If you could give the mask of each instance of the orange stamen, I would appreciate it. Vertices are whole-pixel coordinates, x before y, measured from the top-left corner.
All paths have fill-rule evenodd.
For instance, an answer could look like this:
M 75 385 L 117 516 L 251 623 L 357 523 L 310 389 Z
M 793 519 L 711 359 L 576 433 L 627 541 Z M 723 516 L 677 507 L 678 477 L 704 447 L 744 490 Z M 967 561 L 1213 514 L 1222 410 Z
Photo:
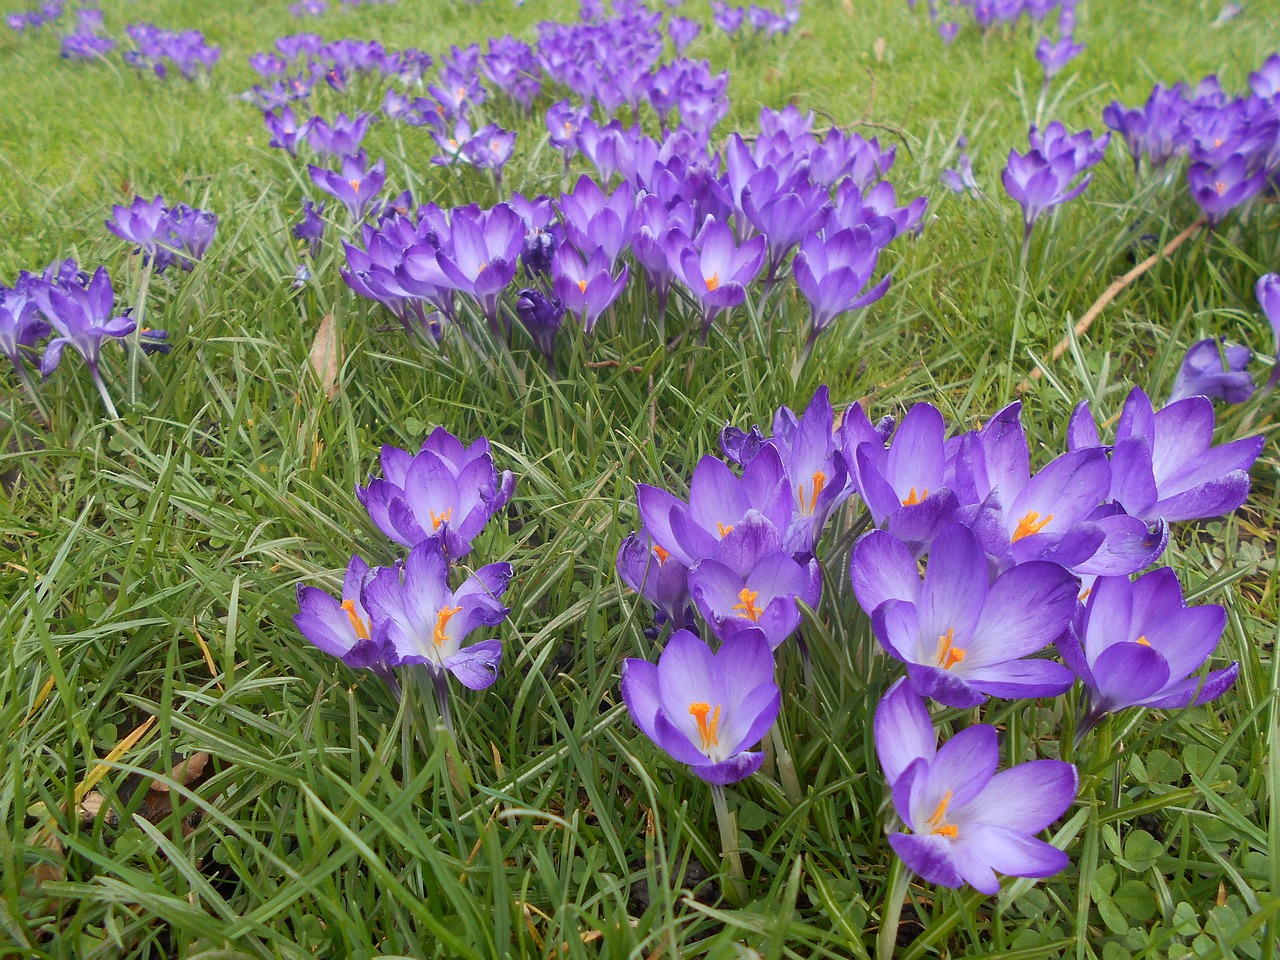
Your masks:
M 916 489 L 913 485 L 910 489 L 908 497 L 900 502 L 904 506 L 910 506 L 918 504 L 928 497 L 928 487 L 923 488 L 923 492 L 918 494 Z
M 1226 184 L 1222 181 L 1216 181 L 1213 186 L 1216 193 L 1220 196 L 1225 192 L 1226 188 Z
M 701 742 L 701 749 L 705 751 L 714 746 L 718 746 L 718 726 L 721 710 L 721 705 L 716 705 L 713 713 L 709 704 L 704 702 L 692 702 L 689 707 L 689 713 L 695 718 Z
M 438 530 L 440 526 L 444 523 L 451 521 L 452 507 L 448 507 L 443 513 L 438 514 L 433 511 L 429 511 L 433 531 Z
M 366 622 L 355 610 L 355 602 L 349 599 L 342 602 L 341 607 L 347 614 L 358 639 L 363 640 L 369 640 L 370 636 Z
M 664 564 L 670 556 L 670 552 L 659 545 L 653 544 L 652 551 L 657 558 L 660 565 Z
M 958 836 L 957 826 L 943 822 L 948 807 L 953 795 L 951 791 L 947 791 L 944 797 L 934 812 L 926 822 L 929 826 L 932 834 L 945 836 L 954 839 Z
M 1134 641 L 1137 643 L 1148 647 L 1152 646 L 1145 636 L 1146 635 L 1141 635 Z
M 587 281 L 583 280 L 579 280 L 577 283 L 579 287 L 581 293 L 585 294 L 586 289 L 588 285 Z
M 706 286 L 708 291 L 715 291 L 720 284 L 720 279 L 717 271 L 709 277 L 705 279 Z
M 827 477 L 823 471 L 817 471 L 812 475 L 813 491 L 810 501 L 806 504 L 804 484 L 797 485 L 797 497 L 801 515 L 812 516 L 816 507 L 816 501 L 824 490 Z
M 954 639 L 954 628 L 948 628 L 947 632 L 939 637 L 939 641 L 937 657 L 937 666 L 943 669 L 949 669 L 964 660 L 966 655 L 965 650 L 961 648 L 953 647 Z
M 718 521 L 717 526 L 721 540 L 725 537 L 734 529 L 733 525 L 726 525 Z
M 762 612 L 755 604 L 755 601 L 758 596 L 758 591 L 752 591 L 745 587 L 739 593 L 739 598 L 741 602 L 733 606 L 733 610 L 740 610 L 745 617 L 753 622 L 757 622 Z
M 353 192 L 358 193 L 360 189 L 361 184 L 361 180 L 350 180 L 349 184 L 353 191 Z
M 442 646 L 450 639 L 445 632 L 448 621 L 455 615 L 462 610 L 462 606 L 455 606 L 442 608 L 439 612 L 437 621 L 432 638 L 434 644 L 438 647 Z
M 1029 511 L 1020 519 L 1010 542 L 1016 542 L 1028 536 L 1038 534 L 1053 519 L 1054 513 L 1046 514 L 1041 520 L 1039 512 Z

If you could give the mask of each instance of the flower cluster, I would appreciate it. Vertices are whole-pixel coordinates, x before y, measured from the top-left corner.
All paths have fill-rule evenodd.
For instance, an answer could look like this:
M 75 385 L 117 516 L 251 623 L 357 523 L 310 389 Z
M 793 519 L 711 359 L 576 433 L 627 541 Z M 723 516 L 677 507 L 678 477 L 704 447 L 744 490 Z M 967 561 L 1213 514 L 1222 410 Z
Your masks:
M 1241 207 L 1268 188 L 1280 174 L 1280 125 L 1275 108 L 1280 98 L 1280 55 L 1272 55 L 1249 79 L 1250 93 L 1240 97 L 1229 97 L 1215 76 L 1206 77 L 1192 90 L 1179 83 L 1171 88 L 1156 85 L 1143 107 L 1131 109 L 1116 101 L 1102 111 L 1105 124 L 1124 138 L 1138 171 L 1145 155 L 1152 171 L 1158 171 L 1177 157 L 1189 158 L 1186 176 L 1191 195 L 1212 224 L 1220 222 L 1231 210 Z
M 55 21 L 62 16 L 64 9 L 64 3 L 60 0 L 49 0 L 35 9 L 9 14 L 6 18 L 6 22 L 10 29 L 19 33 L 29 30 L 35 30 L 47 24 Z
M 122 53 L 124 61 L 137 69 L 151 71 L 161 79 L 166 79 L 171 69 L 175 69 L 187 80 L 194 80 L 202 74 L 208 76 L 220 56 L 220 48 L 206 44 L 203 34 L 197 30 L 175 32 L 158 28 L 152 24 L 140 22 L 128 25 L 125 31 L 134 43 L 134 49 Z
M 1023 208 L 1025 229 L 1024 242 L 1029 240 L 1034 224 L 1043 212 L 1078 197 L 1087 186 L 1092 175 L 1087 175 L 1072 187 L 1075 177 L 1101 162 L 1110 139 L 1109 132 L 1095 139 L 1090 129 L 1069 135 L 1062 124 L 1054 121 L 1042 133 L 1033 125 L 1029 134 L 1030 149 L 1023 155 L 1011 149 L 1007 165 L 1001 176 L 1006 190 Z
M 90 60 L 103 58 L 116 46 L 116 42 L 109 37 L 102 35 L 103 23 L 103 13 L 95 8 L 82 8 L 77 11 L 74 28 L 61 38 L 60 56 L 69 60 Z
M 858 539 L 849 564 L 853 591 L 884 651 L 906 669 L 877 710 L 876 745 L 899 817 L 912 832 L 889 837 L 906 864 L 930 882 L 996 892 L 995 872 L 1041 878 L 1063 869 L 1066 856 L 1031 837 L 1063 813 L 1076 794 L 1075 769 L 1059 761 L 1035 761 L 998 774 L 994 728 L 971 726 L 939 749 L 924 699 L 965 710 L 996 698 L 1054 697 L 1082 683 L 1085 703 L 1076 728 L 1077 742 L 1106 715 L 1131 707 L 1179 708 L 1212 700 L 1232 685 L 1239 665 L 1194 676 L 1216 647 L 1226 621 L 1221 606 L 1188 607 L 1174 571 L 1164 566 L 1130 578 L 1160 559 L 1172 521 L 1221 516 L 1244 503 L 1261 436 L 1214 446 L 1212 403 L 1197 395 L 1156 410 L 1137 388 L 1126 401 L 1112 442 L 1104 444 L 1085 402 L 1067 425 L 1068 449 L 1033 475 L 1018 403 L 997 412 L 981 429 L 948 437 L 945 420 L 931 404 L 917 404 L 898 422 L 872 423 L 856 404 L 837 421 L 823 387 L 799 417 L 784 406 L 775 416 L 773 435 L 727 427 L 720 436 L 726 462 L 709 456 L 696 465 L 687 499 L 642 483 L 636 489 L 642 528 L 625 539 L 616 559 L 620 579 L 656 607 L 658 622 L 675 628 L 656 667 L 633 659 L 623 669 L 623 695 L 638 726 L 665 751 L 717 786 L 747 776 L 760 766 L 751 750 L 778 711 L 778 693 L 764 655 L 790 639 L 822 597 L 818 560 L 824 527 L 836 509 L 857 496 L 875 529 Z M 691 630 L 720 639 L 715 654 Z M 1018 784 L 1017 809 L 1004 806 L 1012 784 Z M 1055 648 L 1063 662 L 1043 656 Z
M 142 253 L 144 263 L 153 263 L 156 271 L 160 273 L 175 262 L 186 271 L 193 269 L 195 262 L 202 260 L 215 236 L 218 218 L 211 212 L 194 208 L 184 203 L 167 208 L 161 196 L 157 195 L 150 201 L 136 196 L 129 206 L 113 205 L 113 217 L 105 222 L 107 229 L 125 241 L 136 245 L 135 253 Z
M 757 34 L 769 37 L 786 34 L 798 23 L 800 15 L 800 0 L 784 0 L 782 14 L 758 5 L 735 6 L 719 0 L 712 0 L 713 23 L 727 35 L 735 35 L 745 23 Z
M 468 689 L 484 689 L 496 680 L 503 643 L 495 637 L 463 647 L 463 642 L 475 630 L 500 624 L 510 611 L 499 602 L 513 574 L 510 563 L 492 563 L 480 568 L 452 588 L 451 581 L 459 579 L 453 563 L 471 552 L 471 541 L 510 498 L 515 482 L 510 472 L 497 473 L 486 437 L 466 446 L 441 426 L 430 435 L 416 455 L 390 445 L 382 448 L 382 475 L 355 490 L 374 523 L 395 542 L 409 549 L 406 559 L 388 567 L 370 568 L 360 556 L 350 558 L 340 600 L 315 587 L 299 585 L 296 626 L 310 642 L 354 668 L 369 668 L 398 692 L 393 667 L 422 664 L 433 679 L 443 719 L 449 725 L 446 674 L 451 674 Z

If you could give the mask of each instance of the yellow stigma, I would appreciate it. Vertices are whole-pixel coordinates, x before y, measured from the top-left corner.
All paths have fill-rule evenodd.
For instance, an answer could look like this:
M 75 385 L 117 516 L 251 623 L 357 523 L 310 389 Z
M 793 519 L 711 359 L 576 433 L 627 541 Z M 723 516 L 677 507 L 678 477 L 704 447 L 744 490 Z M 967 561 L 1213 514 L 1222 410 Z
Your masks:
M 1144 646 L 1150 647 L 1152 645 L 1150 643 L 1144 635 L 1140 635 L 1135 641 L 1135 642 Z
M 443 523 L 451 522 L 452 508 L 451 506 L 439 514 L 433 511 L 429 511 L 430 519 L 433 531 L 437 531 Z
M 965 659 L 965 649 L 953 647 L 954 639 L 954 628 L 948 628 L 947 632 L 939 637 L 937 657 L 937 666 L 948 670 Z
M 910 490 L 907 498 L 901 501 L 902 506 L 910 506 L 918 504 L 928 497 L 928 487 L 923 488 L 923 492 L 918 494 L 916 489 L 913 485 Z
M 569 121 L 564 121 L 564 128 L 566 136 L 570 135 L 572 133 L 573 127 L 572 123 Z
M 701 748 L 704 752 L 710 748 L 718 745 L 718 726 L 721 710 L 721 705 L 716 705 L 713 712 L 707 702 L 692 702 L 689 707 L 689 713 L 695 718 L 701 742 Z
M 1029 511 L 1020 519 L 1010 542 L 1016 542 L 1028 536 L 1040 533 L 1043 529 L 1054 517 L 1052 513 L 1046 514 L 1042 520 L 1039 513 L 1035 511 Z
M 947 791 L 941 802 L 926 822 L 930 828 L 930 832 L 935 835 L 940 835 L 955 839 L 958 834 L 957 826 L 943 822 L 950 802 L 952 798 L 952 791 Z
M 588 285 L 587 281 L 583 280 L 579 280 L 577 283 L 581 293 L 585 294 L 586 289 Z
M 726 525 L 718 521 L 717 526 L 720 538 L 722 539 L 728 535 L 734 528 L 733 525 Z
M 349 599 L 342 602 L 341 607 L 347 614 L 358 639 L 363 640 L 369 640 L 370 636 L 366 622 L 355 610 L 355 602 Z
M 463 608 L 460 606 L 442 608 L 439 612 L 432 639 L 434 644 L 438 647 L 442 646 L 447 642 L 449 638 L 445 632 L 448 621 Z
M 816 471 L 812 477 L 812 497 L 806 505 L 805 488 L 803 484 L 797 485 L 797 498 L 801 515 L 812 516 L 816 508 L 816 501 L 824 490 L 827 477 L 823 471 Z
M 477 275 L 482 272 L 486 269 L 488 265 L 488 261 L 482 261 L 479 266 L 477 271 Z
M 665 563 L 670 556 L 670 552 L 655 543 L 652 548 L 652 552 L 657 558 L 660 566 Z
M 742 615 L 753 622 L 757 622 L 762 612 L 755 604 L 755 601 L 758 596 L 758 591 L 752 591 L 745 587 L 738 594 L 740 602 L 734 605 L 732 609 L 741 611 Z
M 705 281 L 708 291 L 715 291 L 720 284 L 720 279 L 717 271 L 709 277 L 705 278 Z
M 1080 593 L 1078 597 L 1078 602 L 1084 603 L 1092 593 L 1092 588 L 1087 588 Z

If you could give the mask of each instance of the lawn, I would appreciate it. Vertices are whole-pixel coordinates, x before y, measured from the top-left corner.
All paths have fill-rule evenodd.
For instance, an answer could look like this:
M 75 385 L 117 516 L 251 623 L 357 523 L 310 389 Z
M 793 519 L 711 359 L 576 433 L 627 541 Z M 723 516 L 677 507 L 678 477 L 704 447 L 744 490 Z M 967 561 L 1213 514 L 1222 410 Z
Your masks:
M 572 298 L 589 290 L 557 260 L 555 289 L 526 263 L 493 303 L 459 293 L 451 319 L 417 296 L 399 317 L 343 280 L 383 224 L 318 183 L 338 157 L 270 146 L 259 75 L 249 57 L 302 30 L 428 52 L 435 61 L 419 79 L 348 67 L 287 104 L 298 116 L 377 113 L 362 141 L 368 163 L 336 178 L 339 194 L 385 161 L 384 201 L 409 190 L 414 223 L 453 233 L 514 194 L 585 197 L 584 174 L 633 205 L 635 156 L 610 178 L 582 151 L 566 160 L 543 117 L 555 101 L 584 99 L 547 74 L 525 109 L 481 72 L 471 120 L 517 133 L 501 174 L 438 145 L 431 110 L 386 111 L 385 91 L 447 99 L 449 49 L 509 35 L 537 47 L 541 21 L 582 24 L 571 0 L 329 2 L 321 16 L 293 17 L 285 0 L 102 0 L 99 35 L 118 45 L 86 60 L 58 56 L 77 13 L 0 37 L 0 285 L 69 257 L 113 281 L 114 311 L 167 335 L 168 352 L 142 352 L 140 331 L 102 345 L 101 392 L 73 343 L 45 380 L 36 354 L 0 372 L 0 820 L 0 957 L 776 957 L 1267 958 L 1280 956 L 1280 672 L 1277 657 L 1275 393 L 1265 388 L 1278 347 L 1254 283 L 1280 268 L 1280 220 L 1273 187 L 1204 224 L 1185 156 L 1136 166 L 1116 132 L 1081 195 L 1044 212 L 1029 230 L 1000 173 L 1033 124 L 1104 134 L 1103 109 L 1214 74 L 1232 98 L 1280 47 L 1280 2 L 1180 0 L 1076 5 L 1074 37 L 1085 49 L 1047 82 L 1034 50 L 1060 13 L 979 27 L 969 5 L 938 7 L 955 40 L 940 37 L 925 1 L 805 0 L 787 31 L 722 30 L 705 0 L 652 7 L 671 62 L 670 17 L 701 24 L 683 56 L 727 73 L 727 111 L 702 142 L 677 139 L 648 100 L 593 108 L 670 145 L 697 211 L 736 210 L 734 246 L 748 249 L 741 192 L 714 182 L 732 151 L 760 148 L 762 107 L 867 140 L 900 207 L 929 198 L 918 224 L 903 210 L 860 288 L 893 276 L 881 298 L 834 315 L 815 335 L 798 259 L 781 256 L 776 281 L 713 275 L 707 239 L 661 311 L 635 239 L 610 268 L 629 282 L 587 325 Z M 1140 533 L 1168 544 L 1120 575 L 1058 547 L 1026 553 L 1052 514 L 1014 511 L 997 559 L 984 536 L 981 477 L 959 522 L 912 542 L 897 513 L 939 496 L 896 487 L 912 468 L 958 488 L 959 442 L 929 435 L 887 467 L 883 437 L 829 451 L 811 483 L 716 532 L 637 503 L 637 484 L 696 500 L 726 425 L 786 434 L 780 406 L 802 413 L 824 386 L 839 424 L 936 417 L 956 439 L 1019 400 L 1032 471 L 1070 461 L 1078 472 L 1049 486 L 1050 499 L 1095 482 L 1120 502 L 1118 431 L 1134 430 L 1133 387 L 1163 406 L 1190 346 L 1212 336 L 1241 345 L 1258 388 L 1241 403 L 1214 402 L 1214 444 L 1260 445 L 1248 492 L 1216 511 L 1141 514 Z M 932 689 L 926 750 L 897 765 L 872 733 L 878 703 L 907 669 L 883 645 L 933 601 L 856 588 L 849 569 L 889 581 L 891 534 L 904 540 L 912 588 L 989 568 L 1006 615 L 990 611 L 992 635 L 1013 646 L 1064 611 L 1024 670 L 1046 676 L 1076 634 L 1127 641 L 1126 667 L 1094 689 L 929 688 L 918 669 L 896 693 Z M 761 727 L 736 757 L 756 771 L 716 786 L 706 764 L 739 701 L 657 721 L 643 683 L 691 684 L 675 655 L 703 642 L 673 629 L 620 575 L 619 546 L 644 524 L 661 554 L 740 578 L 737 635 L 702 605 L 689 623 L 745 675 L 759 662 L 778 712 L 753 690 Z M 992 772 L 962 765 L 951 792 L 931 751 L 934 728 L 944 742 L 998 742 L 999 762 L 1076 778 L 1025 849 L 1064 851 L 1064 864 L 1022 877 L 1004 860 L 997 894 L 896 849 L 926 838 L 940 850 L 984 816 L 1005 830 L 1026 803 L 1013 789 L 971 796 Z M 1196 643 L 1220 628 L 1219 643 L 1168 682 L 1240 666 L 1230 690 L 1201 706 L 1133 707 L 1160 643 L 1105 623 L 1106 601 L 1149 565 L 1173 574 L 1194 614 Z M 384 444 L 416 453 L 437 429 L 489 444 L 495 476 L 511 471 L 511 497 L 462 490 L 407 519 L 356 488 L 393 471 Z M 428 653 L 376 672 L 325 654 L 295 625 L 300 589 L 387 657 L 419 625 L 443 651 L 453 613 L 502 646 L 499 666 L 433 667 Z M 138 197 L 216 214 L 213 242 L 164 268 L 104 225 Z M 128 24 L 200 31 L 221 57 L 189 78 L 127 62 Z M 766 554 L 821 592 L 781 591 L 799 628 L 786 642 L 759 632 L 748 568 Z M 560 294 L 569 308 L 548 358 L 525 331 L 518 288 Z M 602 69 L 617 67 L 644 31 L 609 19 L 594 37 Z M 810 543 L 793 526 L 840 476 L 849 484 Z M 353 552 L 373 567 L 359 607 L 336 613 L 345 575 Z M 401 597 L 434 563 L 446 578 L 425 620 Z M 1214 461 L 1176 424 L 1161 442 L 1195 465 Z M 1083 400 L 1102 430 L 1093 450 L 1067 424 Z M 316 242 L 292 234 L 306 203 L 326 201 Z M 433 454 L 422 497 L 440 496 L 449 458 Z M 964 663 L 947 630 L 930 677 Z M 942 176 L 971 156 L 974 187 L 953 192 Z M 925 812 L 909 813 L 898 794 L 937 788 Z M 948 602 L 977 604 L 989 578 L 982 574 Z M 464 543 L 425 532 L 463 530 L 464 500 L 476 520 Z M 758 525 L 771 546 L 728 555 Z M 1277 143 L 1278 96 L 1256 128 Z M 715 168 L 696 184 L 697 150 L 715 151 Z M 1131 269 L 1085 330 L 1072 327 Z M 789 460 L 768 444 L 746 471 Z M 873 475 L 890 491 L 890 519 L 880 517 Z

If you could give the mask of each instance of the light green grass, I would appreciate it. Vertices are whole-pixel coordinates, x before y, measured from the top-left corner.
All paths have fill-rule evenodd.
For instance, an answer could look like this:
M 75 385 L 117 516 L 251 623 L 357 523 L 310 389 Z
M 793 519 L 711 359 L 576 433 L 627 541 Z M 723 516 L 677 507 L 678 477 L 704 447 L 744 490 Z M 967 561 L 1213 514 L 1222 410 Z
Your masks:
M 590 342 L 567 329 L 556 380 L 520 348 L 511 364 L 460 351 L 415 353 L 396 324 L 340 285 L 333 238 L 305 292 L 290 289 L 297 245 L 288 234 L 307 185 L 267 143 L 257 110 L 233 98 L 255 81 L 244 57 L 298 28 L 440 50 L 574 12 L 569 2 L 457 4 L 408 0 L 296 22 L 276 3 L 103 0 L 111 31 L 135 19 L 201 30 L 224 51 L 208 89 L 136 75 L 122 64 L 64 64 L 50 34 L 0 37 L 0 279 L 69 254 L 111 267 L 122 303 L 132 303 L 139 277 L 126 248 L 101 226 L 113 203 L 156 193 L 218 212 L 219 238 L 196 271 L 153 279 L 147 311 L 174 335 L 174 352 L 147 365 L 141 403 L 110 424 L 77 358 L 69 355 L 44 390 L 53 423 L 39 427 L 8 373 L 1 373 L 0 618 L 0 955 L 40 957 L 862 957 L 873 954 L 891 854 L 882 830 L 885 793 L 869 739 L 869 712 L 893 675 L 847 585 L 848 521 L 827 538 L 825 598 L 808 630 L 816 681 L 805 689 L 796 652 L 782 653 L 783 729 L 805 793 L 797 805 L 766 775 L 732 788 L 751 898 L 736 910 L 717 899 L 719 839 L 706 787 L 645 742 L 621 708 L 616 679 L 622 658 L 654 654 L 645 606 L 618 583 L 612 561 L 621 536 L 635 527 L 634 482 L 680 487 L 725 422 L 766 424 L 777 404 L 803 405 L 821 381 L 841 405 L 866 397 L 879 415 L 928 399 L 965 430 L 987 418 L 1115 275 L 1127 269 L 1134 234 L 1174 234 L 1197 216 L 1182 188 L 1134 181 L 1127 155 L 1115 144 L 1084 198 L 1037 226 L 1026 275 L 1017 268 L 1022 215 L 998 187 L 999 167 L 1036 117 L 1098 128 L 1108 100 L 1143 101 L 1151 86 L 1218 73 L 1231 91 L 1280 43 L 1280 3 L 1253 0 L 1239 19 L 1214 29 L 1219 2 L 1081 3 L 1079 37 L 1088 49 L 1048 91 L 1057 109 L 1037 108 L 1040 74 L 1027 25 L 980 40 L 971 24 L 950 48 L 901 0 L 810 0 L 792 38 L 738 48 L 706 29 L 689 53 L 732 71 L 730 128 L 752 129 L 759 105 L 800 104 L 899 144 L 898 196 L 930 195 L 930 222 L 920 240 L 899 240 L 883 259 L 896 282 L 860 324 L 829 330 L 799 384 L 789 377 L 808 315 L 793 291 L 764 343 L 734 314 L 703 348 L 685 342 L 671 354 L 637 324 L 639 284 Z M 1045 883 L 1011 882 L 1000 899 L 913 885 L 899 957 L 1275 957 L 1280 905 L 1280 716 L 1276 696 L 1276 451 L 1267 444 L 1247 507 L 1224 522 L 1180 526 L 1167 557 L 1196 601 L 1226 604 L 1231 618 L 1215 664 L 1240 659 L 1241 679 L 1219 704 L 1175 714 L 1122 715 L 1085 750 L 1081 798 L 1058 827 L 1073 867 Z M 459 697 L 456 752 L 432 728 L 417 685 L 403 702 L 310 647 L 291 625 L 298 582 L 335 586 L 352 550 L 385 564 L 398 554 L 364 517 L 354 494 L 384 442 L 415 447 L 435 424 L 494 441 L 497 461 L 520 478 L 511 508 L 477 543 L 473 561 L 515 564 L 502 677 L 487 693 Z M 1271 353 L 1270 330 L 1251 299 L 1256 275 L 1280 267 L 1277 208 L 1266 206 L 1185 248 L 1137 282 L 1027 397 L 1023 414 L 1040 465 L 1065 446 L 1064 418 L 1082 396 L 1110 418 L 1132 384 L 1165 396 L 1186 345 L 1219 332 Z M 433 168 L 426 131 L 378 128 L 369 152 L 387 157 L 391 184 L 445 204 L 494 198 L 481 178 Z M 982 719 L 1004 726 L 1008 762 L 1057 754 L 1066 701 L 992 705 Z M 192 792 L 173 782 L 175 817 L 155 826 L 140 816 L 136 779 L 196 750 L 211 753 L 214 775 Z M 144 740 L 113 763 L 98 789 L 120 798 L 121 827 L 71 814 L 77 784 L 147 716 L 157 717 Z M 559 189 L 558 158 L 536 147 L 542 126 L 525 124 L 505 182 L 528 191 Z M 345 351 L 337 397 L 327 403 L 306 364 L 319 317 L 334 311 Z M 986 199 L 945 195 L 936 178 L 967 133 Z M 1221 413 L 1220 438 L 1274 429 L 1271 396 Z M 200 813 L 186 837 L 177 818 Z

